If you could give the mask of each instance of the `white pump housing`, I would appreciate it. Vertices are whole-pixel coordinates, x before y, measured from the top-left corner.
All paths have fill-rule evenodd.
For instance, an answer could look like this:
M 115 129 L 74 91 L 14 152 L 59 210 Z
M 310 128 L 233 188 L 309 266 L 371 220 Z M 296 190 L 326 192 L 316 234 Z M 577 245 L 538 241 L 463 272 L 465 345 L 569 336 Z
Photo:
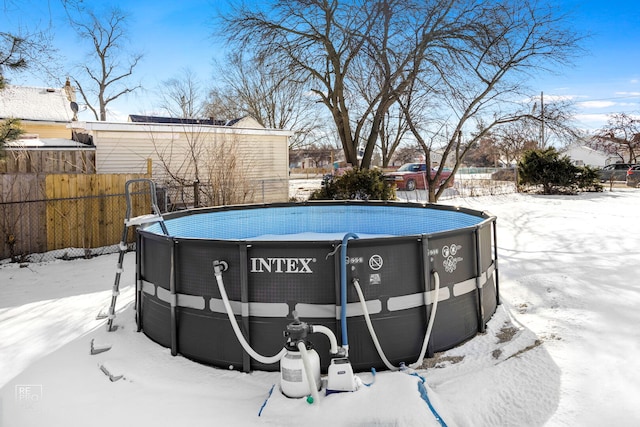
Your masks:
M 335 392 L 351 392 L 357 390 L 357 386 L 351 363 L 345 356 L 344 358 L 335 358 L 331 360 L 331 364 L 328 368 L 327 387 L 327 394 Z
M 301 398 L 309 395 L 311 388 L 305 370 L 303 357 L 300 351 L 288 350 L 280 362 L 280 367 L 281 379 L 280 383 L 282 393 L 286 396 L 292 398 Z M 311 371 L 315 380 L 315 386 L 319 390 L 321 386 L 321 382 L 320 359 L 318 354 L 313 348 L 306 351 L 308 358 L 310 371 Z

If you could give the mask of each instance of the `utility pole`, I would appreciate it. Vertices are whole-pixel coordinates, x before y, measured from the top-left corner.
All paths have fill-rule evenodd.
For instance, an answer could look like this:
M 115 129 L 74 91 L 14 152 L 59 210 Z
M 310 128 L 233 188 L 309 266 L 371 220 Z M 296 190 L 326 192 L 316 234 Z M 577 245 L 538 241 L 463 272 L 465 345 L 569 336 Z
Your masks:
M 541 93 L 541 137 L 540 148 L 543 149 L 545 148 L 545 124 L 544 103 L 544 98 L 542 90 Z

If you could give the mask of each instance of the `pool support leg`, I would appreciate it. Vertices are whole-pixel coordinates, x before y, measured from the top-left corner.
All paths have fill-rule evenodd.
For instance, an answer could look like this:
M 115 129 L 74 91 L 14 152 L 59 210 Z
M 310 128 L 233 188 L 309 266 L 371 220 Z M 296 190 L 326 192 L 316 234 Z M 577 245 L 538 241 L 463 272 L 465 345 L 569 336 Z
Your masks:
M 141 314 L 142 310 L 142 276 L 141 272 L 142 268 L 141 263 L 142 258 L 141 255 L 142 251 L 141 248 L 142 244 L 142 240 L 140 235 L 136 233 L 136 260 L 135 279 L 136 283 L 135 304 L 135 315 L 137 331 L 139 333 L 142 329 L 142 318 Z
M 476 227 L 474 232 L 475 238 L 475 245 L 476 257 L 475 261 L 476 265 L 476 284 L 477 306 L 477 312 L 478 332 L 481 333 L 485 332 L 484 310 L 482 282 L 482 263 L 480 238 L 481 239 L 480 229 Z
M 495 279 L 496 301 L 496 306 L 501 304 L 500 300 L 499 285 L 498 262 L 498 257 L 497 234 L 497 219 L 494 218 L 492 222 L 493 226 L 493 239 L 494 259 L 495 267 L 494 271 Z
M 429 240 L 427 235 L 423 235 L 420 247 L 421 251 L 422 265 L 421 278 L 423 286 L 424 299 L 423 302 L 425 309 L 425 318 L 429 320 L 434 307 L 432 304 L 430 307 L 430 300 L 428 297 L 431 291 L 431 286 L 433 275 L 432 274 L 435 270 L 433 266 L 434 262 L 434 257 L 430 255 L 429 244 Z M 426 349 L 426 357 L 429 358 L 434 357 L 433 346 L 430 339 Z M 439 277 L 438 279 L 438 295 L 439 293 Z M 435 302 L 437 306 L 437 297 Z
M 241 267 L 240 270 L 241 311 L 243 332 L 248 341 L 250 341 L 249 300 L 248 265 L 247 247 L 246 244 L 240 246 L 239 262 Z M 250 372 L 251 368 L 251 358 L 247 352 L 243 352 L 243 372 Z
M 178 241 L 173 238 L 172 243 L 170 261 L 170 325 L 171 347 L 171 355 L 175 357 L 178 353 L 177 336 L 177 321 L 176 308 L 177 304 L 176 283 L 176 254 Z

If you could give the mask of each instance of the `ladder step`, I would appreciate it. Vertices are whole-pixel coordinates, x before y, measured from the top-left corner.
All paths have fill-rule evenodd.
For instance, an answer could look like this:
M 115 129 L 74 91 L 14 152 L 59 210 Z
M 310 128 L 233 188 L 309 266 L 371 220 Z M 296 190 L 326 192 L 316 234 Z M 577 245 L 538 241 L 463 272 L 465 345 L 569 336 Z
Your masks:
M 135 217 L 125 220 L 125 223 L 127 226 L 138 225 L 155 222 L 159 222 L 163 221 L 162 215 L 152 214 L 146 214 L 148 215 L 143 215 Z

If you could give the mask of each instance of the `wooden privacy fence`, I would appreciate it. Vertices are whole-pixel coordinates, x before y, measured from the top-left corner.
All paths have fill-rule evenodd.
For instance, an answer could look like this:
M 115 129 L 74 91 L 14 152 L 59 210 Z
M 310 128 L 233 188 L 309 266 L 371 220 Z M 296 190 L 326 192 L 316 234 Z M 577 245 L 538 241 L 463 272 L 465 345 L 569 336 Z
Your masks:
M 113 245 L 119 243 L 121 237 L 126 207 L 124 192 L 125 184 L 127 180 L 149 177 L 142 174 L 95 174 L 91 175 L 75 174 L 10 174 L 0 176 L 0 237 L 3 241 L 0 259 L 23 257 L 28 254 L 39 253 L 61 249 L 80 249 L 73 256 L 80 256 L 90 254 L 90 249 Z M 133 216 L 150 212 L 148 192 L 141 193 L 145 188 L 131 186 L 132 196 Z
M 0 173 L 4 174 L 29 173 L 79 173 L 94 174 L 96 170 L 95 167 L 95 149 L 80 149 L 62 150 L 58 149 L 54 150 L 46 150 L 42 149 L 32 150 L 9 148 L 4 150 L 5 157 L 0 160 Z

